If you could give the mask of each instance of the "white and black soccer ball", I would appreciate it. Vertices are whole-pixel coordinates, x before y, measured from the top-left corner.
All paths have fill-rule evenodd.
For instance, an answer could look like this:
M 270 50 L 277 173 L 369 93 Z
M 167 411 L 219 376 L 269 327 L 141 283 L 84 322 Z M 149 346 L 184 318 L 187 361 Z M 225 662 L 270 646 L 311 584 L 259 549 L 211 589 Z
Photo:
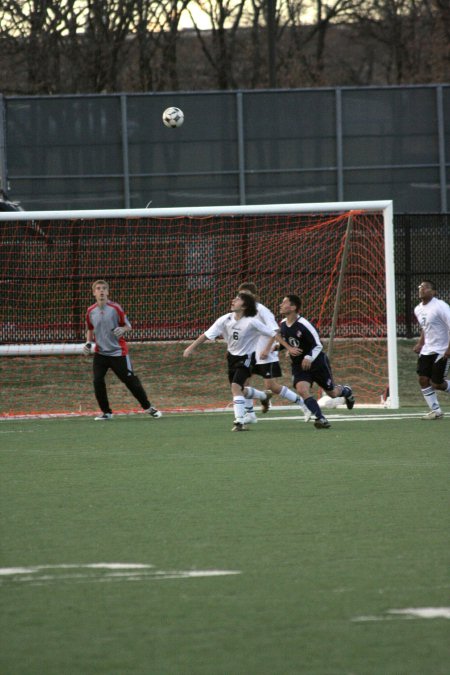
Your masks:
M 184 120 L 184 113 L 180 108 L 176 107 L 170 107 L 165 109 L 162 115 L 162 119 L 165 126 L 169 128 L 178 128 L 183 124 Z
M 325 394 L 317 401 L 321 409 L 332 409 L 344 404 L 345 402 L 345 397 L 338 397 L 332 398 Z

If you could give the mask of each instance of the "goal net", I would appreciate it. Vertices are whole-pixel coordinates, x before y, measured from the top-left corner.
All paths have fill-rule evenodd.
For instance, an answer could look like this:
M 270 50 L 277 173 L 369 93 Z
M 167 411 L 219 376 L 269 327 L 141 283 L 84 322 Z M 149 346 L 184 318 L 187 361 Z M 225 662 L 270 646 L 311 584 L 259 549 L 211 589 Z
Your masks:
M 257 286 L 260 300 L 278 316 L 279 303 L 287 293 L 298 293 L 302 299 L 302 314 L 316 325 L 331 356 L 335 382 L 352 384 L 359 404 L 377 404 L 388 388 L 392 407 L 398 407 L 396 360 L 395 301 L 391 202 L 351 203 L 143 210 L 7 213 L 0 215 L 0 361 L 2 390 L 0 416 L 90 413 L 97 410 L 92 383 L 92 360 L 81 355 L 86 333 L 85 312 L 93 302 L 91 283 L 100 278 L 110 283 L 110 298 L 123 305 L 133 329 L 129 336 L 131 361 L 154 405 L 163 410 L 208 409 L 227 406 L 230 399 L 225 367 L 224 341 L 203 345 L 190 360 L 182 359 L 184 347 L 227 311 L 241 281 L 253 281 Z M 135 411 L 139 406 L 121 382 L 108 374 L 108 390 L 113 411 Z M 285 384 L 290 384 L 290 363 L 281 358 Z

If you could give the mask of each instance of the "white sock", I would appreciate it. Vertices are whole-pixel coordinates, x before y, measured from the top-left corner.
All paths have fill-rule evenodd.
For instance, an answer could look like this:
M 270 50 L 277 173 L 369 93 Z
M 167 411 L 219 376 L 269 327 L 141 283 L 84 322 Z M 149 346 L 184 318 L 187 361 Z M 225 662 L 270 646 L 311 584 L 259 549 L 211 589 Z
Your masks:
M 450 393 L 450 380 L 445 381 L 444 379 L 444 383 L 446 383 L 446 385 L 447 385 L 445 390 L 443 391 L 446 393 Z
M 249 414 L 253 414 L 254 412 L 254 410 L 253 399 L 247 399 L 246 397 L 245 402 L 245 412 Z
M 267 396 L 264 392 L 256 389 L 252 387 L 246 387 L 246 393 L 245 398 L 251 399 L 266 400 Z
M 279 394 L 281 397 L 291 402 L 297 402 L 298 395 L 287 387 L 283 385 Z
M 286 386 L 282 386 L 282 388 L 279 395 L 289 401 L 297 404 L 304 409 L 306 408 L 304 403 L 304 399 L 295 392 L 291 390 Z
M 235 420 L 239 421 L 243 419 L 245 412 L 245 400 L 242 395 L 238 395 L 233 397 L 233 405 L 235 417 Z
M 431 386 L 421 389 L 422 394 L 427 404 L 431 411 L 441 412 L 438 400 L 437 395 L 434 389 Z

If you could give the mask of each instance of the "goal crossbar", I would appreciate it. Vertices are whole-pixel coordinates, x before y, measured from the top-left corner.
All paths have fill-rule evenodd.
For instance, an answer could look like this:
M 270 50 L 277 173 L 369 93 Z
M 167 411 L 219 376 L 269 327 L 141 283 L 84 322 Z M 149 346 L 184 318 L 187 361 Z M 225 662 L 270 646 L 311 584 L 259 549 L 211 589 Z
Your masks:
M 310 203 L 301 204 L 297 203 L 285 204 L 219 206 L 181 207 L 155 209 L 151 208 L 137 209 L 62 210 L 43 211 L 0 212 L 0 220 L 9 220 L 20 221 L 30 220 L 87 219 L 100 218 L 105 219 L 132 218 L 200 217 L 244 215 L 299 213 L 335 213 L 345 211 L 360 210 L 368 212 L 392 209 L 393 202 L 388 200 L 375 200 L 373 201 Z

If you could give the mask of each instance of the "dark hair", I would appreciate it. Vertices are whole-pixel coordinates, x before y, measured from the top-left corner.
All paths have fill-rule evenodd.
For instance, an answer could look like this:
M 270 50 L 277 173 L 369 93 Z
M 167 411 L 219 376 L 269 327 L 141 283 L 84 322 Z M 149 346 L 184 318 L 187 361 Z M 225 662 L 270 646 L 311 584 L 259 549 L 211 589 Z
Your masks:
M 251 282 L 244 282 L 242 283 L 241 283 L 238 289 L 238 291 L 247 291 L 251 293 L 252 295 L 257 296 L 257 288 L 255 283 Z
M 239 291 L 237 296 L 244 301 L 244 316 L 256 316 L 257 312 L 256 301 L 253 295 L 247 291 Z
M 294 305 L 297 311 L 300 309 L 301 305 L 301 299 L 299 295 L 293 294 L 289 294 L 285 296 L 288 299 L 292 305 Z
M 435 283 L 429 280 L 425 279 L 424 278 L 421 282 L 421 284 L 426 284 L 430 286 L 431 290 L 435 291 L 436 290 L 436 286 Z

